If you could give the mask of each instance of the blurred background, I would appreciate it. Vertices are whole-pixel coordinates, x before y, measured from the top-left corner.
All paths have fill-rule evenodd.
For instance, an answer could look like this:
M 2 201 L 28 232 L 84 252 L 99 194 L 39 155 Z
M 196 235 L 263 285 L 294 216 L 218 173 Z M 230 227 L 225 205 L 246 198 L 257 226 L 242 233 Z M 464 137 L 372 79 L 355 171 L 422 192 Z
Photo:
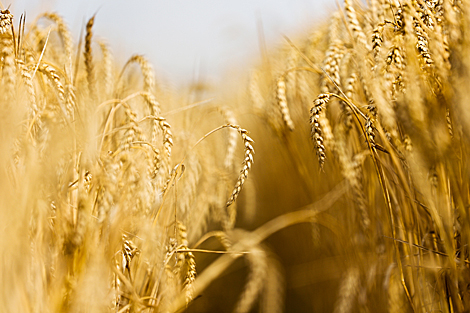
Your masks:
M 273 47 L 282 42 L 282 35 L 293 36 L 307 30 L 334 10 L 337 5 L 333 0 L 291 0 L 287 1 L 249 0 L 228 1 L 224 0 L 164 0 L 139 0 L 133 1 L 111 0 L 62 0 L 58 1 L 38 0 L 22 0 L 7 2 L 3 0 L 3 5 L 10 8 L 15 17 L 19 17 L 21 13 L 26 12 L 29 23 L 40 13 L 47 11 L 55 11 L 64 17 L 76 40 L 86 22 L 93 14 L 97 14 L 94 27 L 96 36 L 106 39 L 112 48 L 119 64 L 123 62 L 131 55 L 137 53 L 146 55 L 155 67 L 157 77 L 176 87 L 188 84 L 197 80 L 203 80 L 207 83 L 214 84 L 227 77 L 227 72 L 240 69 L 248 70 L 260 54 L 259 41 L 259 29 L 263 33 L 268 47 Z

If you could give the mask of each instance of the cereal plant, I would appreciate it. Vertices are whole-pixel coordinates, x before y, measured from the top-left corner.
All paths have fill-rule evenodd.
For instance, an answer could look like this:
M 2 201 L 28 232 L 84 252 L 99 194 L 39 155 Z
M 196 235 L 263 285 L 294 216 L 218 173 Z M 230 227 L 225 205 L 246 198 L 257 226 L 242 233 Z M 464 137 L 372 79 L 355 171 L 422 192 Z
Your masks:
M 201 98 L 203 84 L 188 90 L 173 90 L 158 79 L 145 55 L 135 54 L 124 64 L 116 64 L 112 51 L 92 28 L 99 14 L 88 19 L 81 40 L 74 43 L 66 22 L 56 13 L 45 13 L 30 22 L 3 9 L 0 13 L 0 226 L 3 235 L 0 240 L 0 307 L 2 312 L 380 312 L 470 312 L 470 219 L 469 159 L 470 121 L 467 92 L 470 66 L 469 20 L 470 3 L 466 0 L 370 1 L 366 3 L 345 0 L 342 7 L 308 33 L 285 39 L 280 49 L 264 52 L 258 66 L 250 70 L 249 77 L 239 77 L 239 88 L 222 86 L 214 99 Z

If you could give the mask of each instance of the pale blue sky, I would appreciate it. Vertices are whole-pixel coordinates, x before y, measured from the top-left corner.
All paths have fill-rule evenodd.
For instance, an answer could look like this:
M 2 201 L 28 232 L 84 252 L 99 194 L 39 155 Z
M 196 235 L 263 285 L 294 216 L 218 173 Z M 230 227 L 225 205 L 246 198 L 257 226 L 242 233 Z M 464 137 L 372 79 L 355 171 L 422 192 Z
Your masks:
M 282 34 L 293 35 L 301 31 L 305 31 L 318 20 L 322 20 L 336 7 L 335 0 L 292 0 L 288 1 L 272 0 L 239 0 L 235 1 L 223 0 L 137 0 L 133 1 L 113 0 L 84 0 L 80 1 L 64 0 L 49 1 L 41 0 L 20 0 L 8 2 L 2 0 L 5 6 L 11 5 L 11 10 L 15 15 L 17 23 L 20 12 L 27 11 L 27 21 L 32 21 L 37 14 L 46 11 L 55 11 L 64 17 L 74 35 L 78 37 L 81 27 L 89 17 L 98 12 L 95 21 L 95 34 L 109 42 L 118 60 L 123 61 L 134 53 L 143 54 L 149 58 L 154 66 L 158 77 L 177 84 L 185 84 L 193 79 L 195 71 L 200 70 L 204 77 L 214 82 L 224 77 L 224 72 L 234 68 L 248 68 L 259 55 L 257 27 L 257 16 L 261 17 L 267 42 L 271 47 L 282 40 Z

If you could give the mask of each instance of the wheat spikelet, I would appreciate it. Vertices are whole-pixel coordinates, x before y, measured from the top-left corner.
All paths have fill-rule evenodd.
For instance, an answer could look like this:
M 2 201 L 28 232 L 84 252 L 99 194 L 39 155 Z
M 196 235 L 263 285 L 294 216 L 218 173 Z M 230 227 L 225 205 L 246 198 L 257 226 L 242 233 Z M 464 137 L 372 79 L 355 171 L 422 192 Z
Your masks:
M 422 68 L 424 71 L 428 71 L 433 68 L 434 62 L 434 61 L 429 51 L 429 45 L 426 32 L 424 30 L 421 26 L 417 21 L 413 21 L 413 27 L 417 41 L 416 49 L 421 58 L 422 64 Z
M 151 142 L 151 143 L 156 144 L 158 135 L 158 130 L 160 127 L 159 122 L 161 121 L 157 118 L 159 117 L 161 112 L 159 103 L 153 94 L 149 92 L 141 92 L 141 94 L 144 99 L 147 103 L 149 107 L 151 116 L 158 117 L 152 120 Z
M 453 125 L 451 116 L 451 112 L 450 112 L 449 108 L 446 108 L 446 122 L 449 134 L 452 137 L 454 137 Z
M 65 86 L 65 104 L 66 112 L 71 120 L 75 119 L 74 118 L 74 114 L 76 106 L 76 101 L 75 88 L 72 84 L 68 83 Z
M 151 93 L 154 91 L 155 87 L 155 79 L 152 67 L 148 61 L 144 56 L 140 55 L 133 55 L 127 62 L 125 66 L 123 67 L 125 68 L 133 63 L 137 63 L 140 67 L 144 81 L 144 85 L 143 89 L 145 92 L 149 92 Z
M 157 119 L 159 123 L 159 125 L 163 133 L 163 141 L 164 149 L 166 153 L 166 155 L 169 159 L 171 156 L 171 152 L 173 144 L 173 137 L 170 124 L 166 121 L 166 119 L 162 117 L 158 117 Z
M 340 104 L 343 115 L 343 119 L 345 127 L 346 132 L 347 132 L 352 128 L 353 122 L 353 116 L 351 110 L 347 104 L 343 101 L 340 101 Z M 350 75 L 346 81 L 345 94 L 347 98 L 352 99 L 354 95 L 355 91 L 355 86 L 357 82 L 358 78 L 357 74 L 354 72 L 350 74 Z
M 324 109 L 330 98 L 330 94 L 320 94 L 314 102 L 314 106 L 310 110 L 311 137 L 314 143 L 320 166 L 322 169 L 325 162 L 326 156 L 325 152 L 325 148 L 323 144 L 324 140 L 323 136 L 323 132 L 320 121 L 320 118 Z
M 229 136 L 228 140 L 226 156 L 224 161 L 224 165 L 227 170 L 232 170 L 234 165 L 233 163 L 236 149 L 237 145 L 237 134 L 236 130 L 229 129 Z M 224 120 L 227 124 L 236 125 L 237 121 L 233 112 L 233 111 L 225 107 L 219 107 L 218 109 L 224 117 Z
M 181 252 L 178 256 L 178 260 L 176 265 L 177 271 L 183 268 L 183 264 L 187 265 L 186 266 L 186 272 L 183 277 L 183 288 L 185 292 L 186 302 L 188 305 L 193 299 L 193 285 L 197 274 L 196 269 L 196 263 L 194 255 L 192 252 Z M 177 229 L 177 233 L 180 241 L 179 248 L 181 250 L 189 250 L 188 245 L 186 228 L 182 222 L 177 221 L 176 225 Z
M 327 93 L 331 90 L 336 90 L 336 85 L 341 85 L 340 76 L 340 65 L 344 55 L 343 43 L 337 41 L 332 43 L 331 43 L 325 55 L 324 63 L 324 70 L 328 76 L 323 77 L 321 89 L 321 93 Z M 332 83 L 330 79 L 334 81 Z
M 113 58 L 110 50 L 107 44 L 102 41 L 99 41 L 98 43 L 100 47 L 103 57 L 102 63 L 103 69 L 103 73 L 104 91 L 106 96 L 109 96 L 113 91 L 114 82 L 113 81 L 113 75 L 112 70 Z
M 159 167 L 159 171 L 157 175 L 157 189 L 165 190 L 166 188 L 171 167 L 170 164 L 171 158 L 171 154 L 173 143 L 173 137 L 170 124 L 167 122 L 165 118 L 161 117 L 157 117 L 158 125 L 162 131 L 163 139 L 163 154 L 159 161 L 160 165 Z
M 246 259 L 249 263 L 250 270 L 246 285 L 240 298 L 235 308 L 234 312 L 239 313 L 249 312 L 253 305 L 256 299 L 262 290 L 264 284 L 266 279 L 267 271 L 267 255 L 265 251 L 259 246 L 254 246 L 249 249 Z
M 333 13 L 331 20 L 331 22 L 328 29 L 328 39 L 331 44 L 339 42 L 342 42 L 341 35 L 341 26 L 340 26 L 342 22 L 341 19 L 341 15 L 339 11 L 337 11 Z
M 55 88 L 57 92 L 57 96 L 59 101 L 59 105 L 65 103 L 65 90 L 60 77 L 57 72 L 55 68 L 48 64 L 42 63 L 38 66 L 38 71 L 44 74 L 51 82 Z
M 226 207 L 230 207 L 231 204 L 236 201 L 241 190 L 247 178 L 252 165 L 254 161 L 253 157 L 255 152 L 252 144 L 254 142 L 248 135 L 248 131 L 238 126 L 234 125 L 228 125 L 233 128 L 234 128 L 238 131 L 242 138 L 244 143 L 244 151 L 245 157 L 242 163 L 243 166 L 241 171 L 236 184 L 229 199 L 226 204 Z M 232 216 L 231 219 L 234 220 L 236 216 Z
M 2 67 L 3 97 L 9 99 L 13 98 L 15 88 L 16 80 L 16 65 L 15 61 L 14 40 L 12 32 L 12 23 L 13 15 L 7 10 L 2 10 L 0 13 L 0 55 L 2 62 Z
M 47 12 L 39 17 L 44 17 L 54 22 L 57 26 L 57 30 L 62 40 L 64 46 L 64 50 L 67 61 L 68 66 L 71 66 L 72 59 L 73 41 L 71 33 L 63 19 L 63 18 L 56 13 L 51 12 Z
M 252 102 L 254 111 L 257 112 L 261 112 L 263 109 L 265 104 L 265 100 L 261 92 L 259 84 L 260 73 L 258 71 L 254 70 L 251 73 L 250 77 L 249 88 L 249 92 L 250 98 Z
M 38 113 L 38 109 L 36 99 L 36 93 L 34 87 L 31 71 L 28 68 L 22 61 L 18 61 L 18 63 L 20 70 L 21 75 L 23 79 L 24 84 L 28 93 L 28 97 L 29 107 L 31 113 L 30 115 L 30 119 L 33 119 L 36 114 Z
M 94 68 L 93 62 L 92 47 L 91 49 L 92 42 L 93 30 L 92 30 L 94 23 L 95 15 L 88 20 L 86 27 L 85 43 L 84 54 L 85 64 L 87 76 L 88 89 L 91 99 L 96 99 L 95 80 L 93 68 Z
M 397 33 L 403 33 L 405 30 L 405 20 L 403 8 L 401 4 L 394 4 L 394 22 L 395 20 L 394 27 L 394 31 Z
M 5 34 L 9 32 L 12 26 L 13 15 L 12 15 L 8 9 L 4 10 L 1 10 L 0 13 L 0 34 L 4 35 Z
M 380 23 L 373 31 L 372 42 L 372 49 L 374 53 L 374 60 L 377 62 L 380 52 L 384 39 L 383 40 L 384 23 Z
M 130 279 L 131 277 L 131 263 L 134 257 L 140 253 L 140 249 L 129 239 L 127 235 L 124 234 L 122 237 L 122 241 L 121 254 L 122 259 L 120 269 L 121 270 L 123 274 L 127 274 Z
M 359 43 L 369 51 L 371 50 L 371 49 L 363 30 L 358 20 L 356 11 L 354 7 L 353 0 L 345 0 L 344 5 L 347 17 L 348 25 L 351 30 L 356 41 Z
M 287 105 L 286 88 L 285 78 L 282 75 L 277 81 L 276 96 L 278 105 L 284 122 L 290 131 L 293 131 L 295 127 L 290 115 L 289 109 Z
M 375 147 L 376 143 L 375 142 L 375 128 L 373 124 L 372 120 L 368 115 L 364 126 L 365 127 L 365 131 L 368 139 L 368 143 L 370 143 L 371 147 Z
M 384 20 L 384 2 L 386 1 L 380 0 L 372 0 L 370 3 L 370 8 L 371 20 L 372 24 L 376 24 Z
M 133 111 L 129 105 L 123 103 L 125 110 L 124 110 L 126 117 L 128 121 L 128 127 L 126 130 L 124 140 L 120 144 L 118 151 L 127 151 L 131 148 L 133 141 L 144 141 L 143 135 L 142 131 L 138 125 L 137 118 L 137 114 Z

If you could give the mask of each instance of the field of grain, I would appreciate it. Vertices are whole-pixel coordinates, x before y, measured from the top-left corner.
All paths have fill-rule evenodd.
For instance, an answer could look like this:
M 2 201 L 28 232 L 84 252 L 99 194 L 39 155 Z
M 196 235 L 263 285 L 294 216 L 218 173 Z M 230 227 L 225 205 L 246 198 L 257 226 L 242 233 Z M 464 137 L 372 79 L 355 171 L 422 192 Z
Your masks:
M 145 56 L 135 54 L 124 64 L 117 64 L 108 46 L 95 35 L 93 25 L 99 14 L 90 18 L 78 43 L 74 41 L 66 22 L 57 13 L 45 13 L 29 21 L 4 9 L 0 13 L 0 312 L 8 312 L 398 312 L 470 312 L 470 167 L 470 96 L 465 92 L 470 86 L 470 0 L 372 0 L 366 3 L 344 0 L 342 8 L 304 34 L 284 40 L 284 45 L 275 51 L 263 50 L 258 65 L 248 71 L 249 76 L 219 87 L 215 93 L 201 82 L 185 90 L 174 90 L 158 79 Z

